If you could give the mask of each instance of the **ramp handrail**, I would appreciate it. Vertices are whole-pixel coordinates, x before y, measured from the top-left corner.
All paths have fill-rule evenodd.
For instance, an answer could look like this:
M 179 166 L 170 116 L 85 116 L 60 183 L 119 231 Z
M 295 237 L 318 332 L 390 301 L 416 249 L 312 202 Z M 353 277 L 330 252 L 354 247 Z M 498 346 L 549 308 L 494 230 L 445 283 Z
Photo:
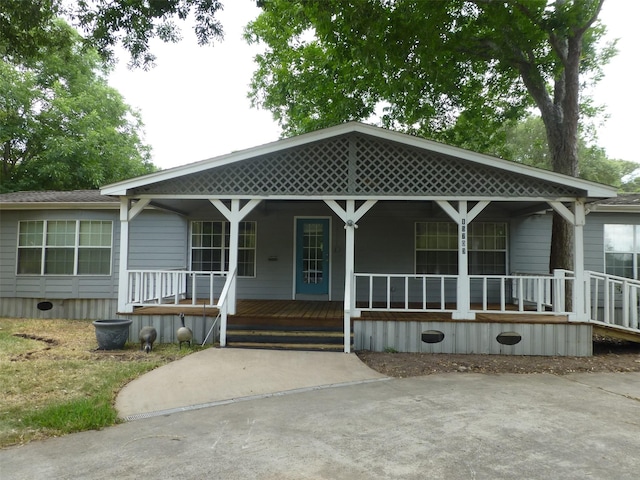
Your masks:
M 640 281 L 624 277 L 590 271 L 585 271 L 585 282 L 587 286 L 585 298 L 586 308 L 590 321 L 603 324 L 640 331 L 639 311 L 640 307 Z
M 231 288 L 235 280 L 237 269 L 235 269 L 227 275 L 226 281 L 216 305 L 219 310 L 220 324 L 220 346 L 222 347 L 226 346 L 226 334 L 228 311 L 228 299 Z

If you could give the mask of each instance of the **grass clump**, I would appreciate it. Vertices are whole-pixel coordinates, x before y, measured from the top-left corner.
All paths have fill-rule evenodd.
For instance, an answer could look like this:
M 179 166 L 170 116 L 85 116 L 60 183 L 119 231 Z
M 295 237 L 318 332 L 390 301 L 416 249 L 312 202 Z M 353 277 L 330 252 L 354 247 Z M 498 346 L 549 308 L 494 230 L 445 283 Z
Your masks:
M 112 351 L 98 351 L 94 328 L 91 321 L 67 320 L 0 319 L 0 382 L 4 391 L 0 399 L 0 448 L 29 441 L 81 431 L 104 428 L 118 422 L 114 401 L 119 390 L 130 381 L 146 372 L 191 353 L 199 348 L 179 350 L 176 344 L 156 344 L 151 355 L 139 351 L 139 344 L 127 344 L 124 350 Z

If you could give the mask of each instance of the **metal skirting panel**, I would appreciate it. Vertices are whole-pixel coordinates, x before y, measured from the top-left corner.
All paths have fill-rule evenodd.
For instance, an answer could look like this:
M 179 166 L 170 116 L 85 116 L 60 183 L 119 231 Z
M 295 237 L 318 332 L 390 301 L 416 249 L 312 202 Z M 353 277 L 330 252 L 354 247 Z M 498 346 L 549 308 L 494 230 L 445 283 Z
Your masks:
M 573 323 L 555 324 L 533 323 L 484 323 L 472 321 L 464 322 L 375 321 L 369 320 L 354 320 L 355 346 L 356 350 L 386 351 L 436 353 L 561 356 L 589 356 L 593 355 L 592 334 L 592 325 Z M 498 342 L 497 337 L 503 333 L 515 333 L 521 336 L 520 342 L 514 345 L 505 345 Z M 438 343 L 426 343 L 422 341 L 422 334 L 428 331 L 435 331 L 444 333 L 444 339 Z
M 138 333 L 143 326 L 153 326 L 156 330 L 158 334 L 157 343 L 177 343 L 176 333 L 181 324 L 179 314 L 173 315 L 144 315 L 122 314 L 117 317 L 122 318 L 129 319 L 133 321 L 130 327 L 129 341 L 134 342 L 138 342 Z M 202 344 L 216 317 L 197 315 L 185 315 L 185 326 L 191 328 L 193 335 L 192 344 Z M 216 343 L 219 339 L 219 320 L 216 325 L 215 332 L 207 340 L 207 344 L 212 344 L 214 335 Z
M 113 299 L 58 299 L 36 298 L 5 298 L 0 299 L 0 317 L 11 318 L 42 318 L 46 319 L 61 318 L 67 319 L 90 320 L 116 318 L 117 306 L 117 300 Z M 43 310 L 38 308 L 39 304 L 42 307 L 45 302 L 50 302 L 51 309 Z

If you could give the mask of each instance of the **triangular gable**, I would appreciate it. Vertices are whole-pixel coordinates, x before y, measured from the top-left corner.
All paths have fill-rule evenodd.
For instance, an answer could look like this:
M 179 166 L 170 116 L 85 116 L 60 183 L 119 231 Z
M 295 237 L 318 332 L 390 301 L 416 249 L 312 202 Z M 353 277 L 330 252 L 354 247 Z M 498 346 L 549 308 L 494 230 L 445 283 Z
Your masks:
M 414 137 L 356 123 L 351 123 L 257 148 L 152 175 L 104 188 L 102 193 L 123 194 L 123 186 L 129 196 L 174 195 L 178 196 L 309 197 L 327 196 L 338 197 L 462 197 L 485 198 L 555 198 L 600 196 L 609 197 L 616 194 L 612 188 L 482 155 Z

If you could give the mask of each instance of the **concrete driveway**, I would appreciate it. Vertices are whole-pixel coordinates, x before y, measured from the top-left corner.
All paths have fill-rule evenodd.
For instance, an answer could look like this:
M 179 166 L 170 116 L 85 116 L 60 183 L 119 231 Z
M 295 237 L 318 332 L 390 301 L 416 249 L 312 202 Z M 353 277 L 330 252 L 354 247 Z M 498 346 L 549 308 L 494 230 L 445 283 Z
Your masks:
M 333 387 L 298 389 L 282 395 L 262 395 L 209 407 L 151 416 L 95 432 L 85 432 L 0 451 L 0 479 L 136 479 L 140 478 L 299 479 L 610 479 L 636 479 L 640 474 L 640 374 L 514 375 L 488 375 L 460 373 L 381 381 L 346 382 Z M 176 387 L 166 384 L 166 392 Z

